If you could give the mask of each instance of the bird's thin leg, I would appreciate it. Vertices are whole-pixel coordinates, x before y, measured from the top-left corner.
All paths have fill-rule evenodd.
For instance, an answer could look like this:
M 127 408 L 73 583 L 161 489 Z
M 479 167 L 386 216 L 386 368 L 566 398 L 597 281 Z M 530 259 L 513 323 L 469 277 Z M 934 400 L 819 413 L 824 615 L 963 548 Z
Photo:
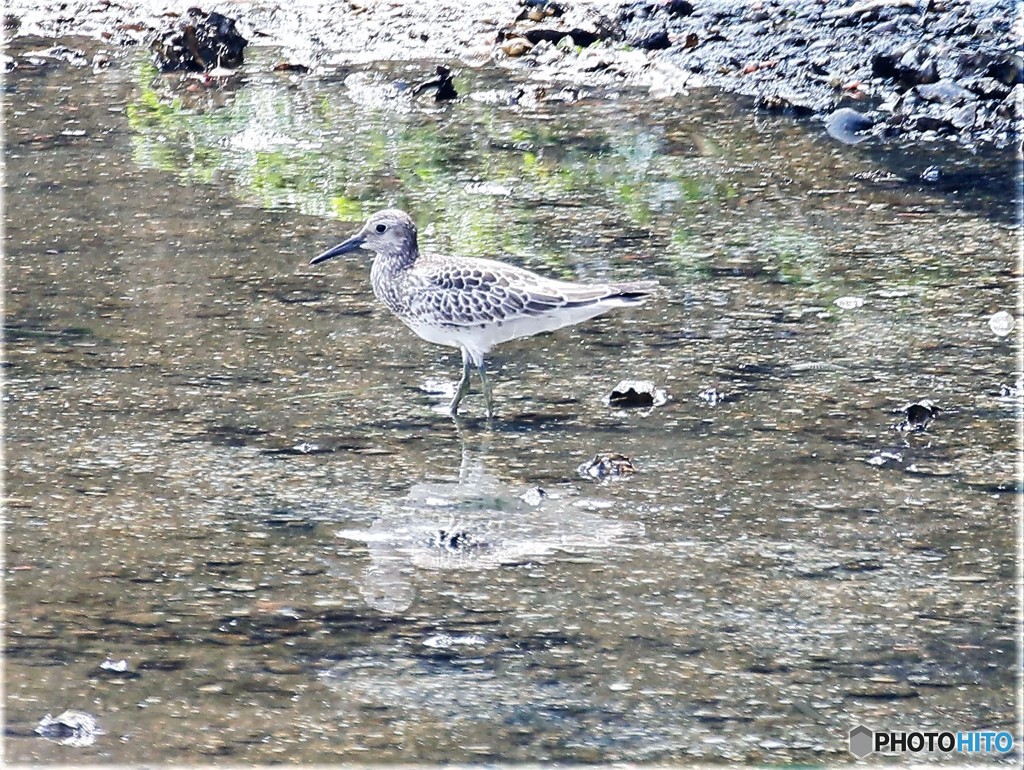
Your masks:
M 478 369 L 482 384 L 487 417 L 490 418 L 494 416 L 492 393 L 491 385 L 486 373 L 486 366 L 482 357 L 478 365 Z
M 463 367 L 462 377 L 459 383 L 455 394 L 449 406 L 449 414 L 454 417 L 457 413 L 457 409 L 459 404 L 468 391 L 470 386 L 471 366 L 471 360 L 467 351 L 462 349 Z

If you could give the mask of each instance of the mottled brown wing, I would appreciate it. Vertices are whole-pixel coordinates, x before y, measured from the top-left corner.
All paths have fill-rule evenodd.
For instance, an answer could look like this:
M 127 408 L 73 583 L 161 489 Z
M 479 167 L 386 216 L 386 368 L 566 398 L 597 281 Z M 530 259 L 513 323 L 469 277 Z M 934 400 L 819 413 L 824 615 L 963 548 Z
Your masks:
M 525 270 L 498 264 L 495 269 L 480 259 L 481 264 L 469 267 L 448 267 L 440 265 L 429 273 L 418 276 L 421 283 L 410 303 L 410 312 L 419 317 L 434 317 L 453 325 L 470 325 L 545 314 L 560 308 L 579 307 L 596 303 L 607 294 L 607 287 L 590 287 L 549 280 Z

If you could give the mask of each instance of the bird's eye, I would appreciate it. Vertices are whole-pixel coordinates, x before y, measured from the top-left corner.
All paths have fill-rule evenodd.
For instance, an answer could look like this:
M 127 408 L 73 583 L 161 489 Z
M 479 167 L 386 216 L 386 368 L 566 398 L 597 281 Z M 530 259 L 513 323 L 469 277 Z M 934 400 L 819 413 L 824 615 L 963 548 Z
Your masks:
M 387 229 L 387 225 L 383 224 L 378 224 L 375 228 L 377 233 L 384 233 Z

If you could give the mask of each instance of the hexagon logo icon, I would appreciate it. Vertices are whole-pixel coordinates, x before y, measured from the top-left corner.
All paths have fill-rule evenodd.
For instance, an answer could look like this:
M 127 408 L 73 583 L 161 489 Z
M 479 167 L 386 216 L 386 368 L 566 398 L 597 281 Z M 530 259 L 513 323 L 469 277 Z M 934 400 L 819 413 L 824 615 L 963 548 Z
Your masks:
M 849 732 L 849 751 L 857 757 L 862 758 L 873 752 L 873 731 L 863 725 L 859 725 Z

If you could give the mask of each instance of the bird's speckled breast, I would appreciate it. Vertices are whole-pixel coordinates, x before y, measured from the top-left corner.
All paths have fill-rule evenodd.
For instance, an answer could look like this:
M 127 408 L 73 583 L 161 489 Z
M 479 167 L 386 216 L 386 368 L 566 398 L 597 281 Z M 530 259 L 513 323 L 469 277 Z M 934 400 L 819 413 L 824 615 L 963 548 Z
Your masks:
M 396 315 L 404 320 L 409 316 L 408 287 L 411 272 L 409 266 L 400 264 L 397 260 L 391 259 L 384 255 L 378 255 L 374 261 L 371 270 L 371 283 L 375 296 Z

